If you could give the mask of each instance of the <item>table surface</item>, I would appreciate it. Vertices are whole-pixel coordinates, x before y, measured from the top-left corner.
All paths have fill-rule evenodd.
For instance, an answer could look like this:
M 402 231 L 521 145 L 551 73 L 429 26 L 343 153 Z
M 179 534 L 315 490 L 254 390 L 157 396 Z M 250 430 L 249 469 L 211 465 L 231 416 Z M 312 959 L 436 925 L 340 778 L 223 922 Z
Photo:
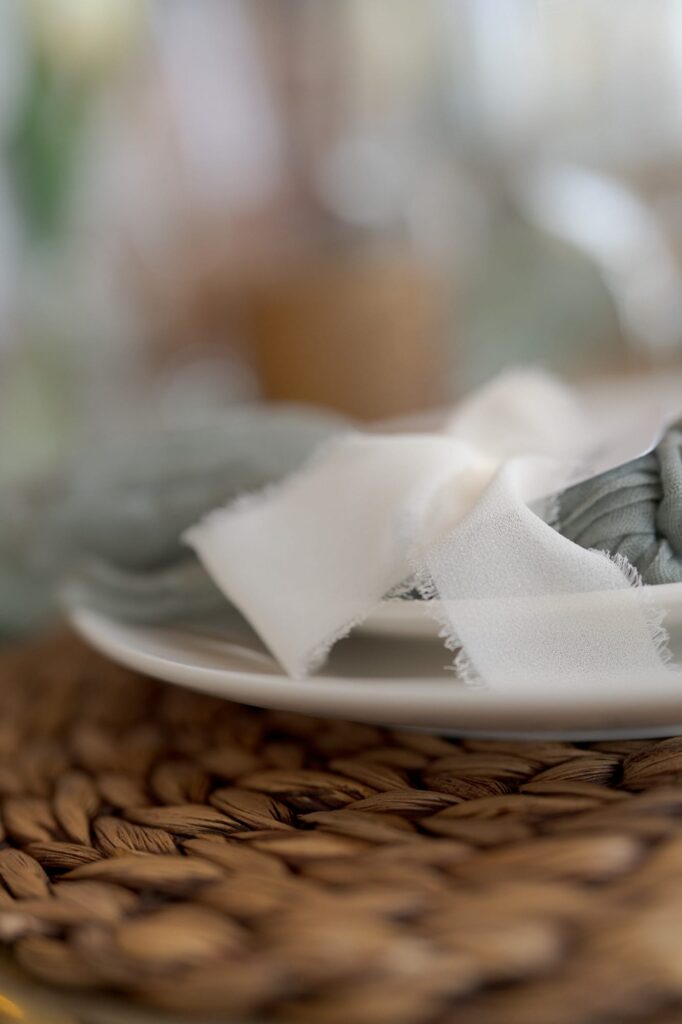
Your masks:
M 648 1024 L 672 1024 L 682 1013 L 682 738 L 594 743 L 466 741 L 246 707 L 150 680 L 113 666 L 64 633 L 0 657 L 0 809 L 4 838 L 0 854 L 0 935 L 9 950 L 0 968 L 0 1019 L 98 1024 L 172 1019 L 298 1022 L 308 1024 L 554 1024 L 632 1020 Z M 63 998 L 45 997 L 57 987 Z

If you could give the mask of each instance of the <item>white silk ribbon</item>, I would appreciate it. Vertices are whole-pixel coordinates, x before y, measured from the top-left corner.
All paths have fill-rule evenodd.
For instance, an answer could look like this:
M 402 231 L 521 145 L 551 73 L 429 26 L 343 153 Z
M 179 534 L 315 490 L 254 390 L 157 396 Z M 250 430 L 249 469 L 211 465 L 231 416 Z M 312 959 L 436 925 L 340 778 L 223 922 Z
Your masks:
M 222 592 L 243 612 L 291 676 L 304 676 L 320 666 L 334 643 L 370 614 L 389 591 L 415 574 L 442 626 L 445 645 L 457 651 L 456 666 L 465 677 L 495 688 L 567 687 L 637 675 L 650 679 L 671 672 L 660 616 L 629 565 L 598 552 L 584 550 L 554 531 L 539 513 L 544 501 L 593 465 L 608 468 L 610 451 L 622 452 L 616 440 L 626 429 L 630 446 L 649 446 L 653 420 L 651 407 L 641 410 L 639 434 L 634 416 L 622 425 L 598 423 L 573 393 L 542 373 L 527 370 L 500 377 L 457 409 L 439 434 L 348 434 L 324 445 L 307 465 L 282 483 L 211 513 L 185 535 Z M 658 412 L 657 431 L 669 413 Z

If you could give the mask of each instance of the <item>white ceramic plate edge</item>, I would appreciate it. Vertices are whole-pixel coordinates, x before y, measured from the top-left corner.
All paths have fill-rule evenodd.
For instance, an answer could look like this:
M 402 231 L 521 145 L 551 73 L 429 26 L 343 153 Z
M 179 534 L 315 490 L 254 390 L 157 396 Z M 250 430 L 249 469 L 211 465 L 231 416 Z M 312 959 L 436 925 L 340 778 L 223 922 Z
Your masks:
M 380 637 L 408 637 L 418 639 L 438 637 L 440 628 L 436 613 L 441 602 L 437 601 L 430 602 L 397 598 L 391 598 L 383 601 L 377 608 L 356 630 L 361 634 Z M 647 587 L 651 598 L 667 616 L 682 623 L 682 583 L 673 583 Z M 565 599 L 559 594 L 555 599 L 559 608 Z M 589 594 L 585 594 L 584 599 L 589 601 Z
M 376 678 L 323 676 L 293 680 L 279 671 L 256 671 L 252 662 L 236 656 L 229 646 L 178 630 L 132 627 L 115 622 L 88 609 L 73 609 L 70 620 L 81 636 L 99 651 L 128 668 L 170 682 L 239 702 L 327 717 L 337 717 L 455 734 L 513 738 L 535 737 L 584 739 L 665 735 L 682 732 L 682 684 L 672 680 L 669 686 L 629 688 L 624 694 L 604 688 L 591 691 L 556 693 L 549 688 L 541 693 L 497 692 L 466 688 L 453 677 Z

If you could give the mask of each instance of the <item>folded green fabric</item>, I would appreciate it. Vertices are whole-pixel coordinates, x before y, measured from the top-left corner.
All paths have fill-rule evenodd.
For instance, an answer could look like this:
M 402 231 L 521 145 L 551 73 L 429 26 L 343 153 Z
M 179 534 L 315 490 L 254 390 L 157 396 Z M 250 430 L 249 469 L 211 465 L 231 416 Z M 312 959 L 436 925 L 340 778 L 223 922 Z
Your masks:
M 75 493 L 67 519 L 71 532 L 79 535 L 77 573 L 71 576 L 70 597 L 126 621 L 152 623 L 202 618 L 230 610 L 228 602 L 190 551 L 179 543 L 179 533 L 199 516 L 249 486 L 275 478 L 300 461 L 320 433 L 324 434 L 331 424 L 306 424 L 304 432 L 295 420 L 286 424 L 246 424 L 243 436 L 233 425 L 229 436 L 164 439 L 123 460 L 118 469 L 107 464 L 97 487 L 89 486 L 90 501 Z M 567 490 L 558 497 L 555 529 L 580 546 L 624 555 L 648 584 L 682 581 L 682 424 L 672 427 L 655 451 Z M 387 596 L 419 600 L 422 596 L 410 580 Z
M 672 583 L 682 581 L 682 421 L 671 427 L 655 450 L 631 462 L 569 488 L 559 496 L 557 515 L 552 524 L 561 534 L 583 547 L 605 551 L 611 555 L 623 555 L 639 572 L 644 582 L 650 584 Z
M 255 490 L 290 473 L 324 440 L 349 426 L 343 419 L 294 409 L 236 411 L 204 427 L 164 432 L 85 464 L 55 490 L 17 505 L 0 502 L 0 634 L 25 628 L 46 608 L 52 587 L 66 578 L 68 598 L 129 622 L 158 623 L 232 614 L 229 603 L 189 549 L 180 542 L 181 533 L 205 513 L 247 490 Z M 682 421 L 671 428 L 654 452 L 568 489 L 558 497 L 554 528 L 580 546 L 625 556 L 648 584 L 682 581 Z M 409 580 L 388 596 L 415 599 L 422 597 Z
M 301 407 L 252 407 L 231 410 L 202 424 L 154 432 L 84 459 L 58 482 L 40 493 L 0 495 L 0 634 L 24 631 L 39 624 L 50 613 L 55 586 L 66 584 L 67 598 L 128 621 L 153 623 L 202 616 L 230 605 L 181 538 L 182 532 L 209 511 L 246 492 L 257 490 L 293 472 L 319 444 L 350 425 L 340 416 Z

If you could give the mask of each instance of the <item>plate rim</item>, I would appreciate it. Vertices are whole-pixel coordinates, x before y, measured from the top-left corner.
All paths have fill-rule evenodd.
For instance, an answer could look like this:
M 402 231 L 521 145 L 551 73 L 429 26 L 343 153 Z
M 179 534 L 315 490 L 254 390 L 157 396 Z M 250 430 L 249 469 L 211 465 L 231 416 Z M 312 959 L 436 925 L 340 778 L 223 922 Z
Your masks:
M 191 663 L 191 644 L 182 661 L 154 650 L 155 644 L 189 642 L 190 633 L 159 627 L 141 627 L 119 623 L 89 608 L 73 608 L 68 615 L 74 628 L 89 644 L 119 664 L 162 680 L 234 701 L 317 716 L 347 718 L 370 723 L 468 735 L 500 736 L 506 738 L 548 737 L 586 739 L 619 736 L 669 735 L 682 730 L 682 682 L 671 680 L 670 687 L 623 692 L 584 690 L 577 702 L 575 691 L 503 692 L 468 687 L 448 678 L 387 678 L 328 676 L 293 679 L 279 672 L 269 673 Z
M 438 616 L 430 612 L 429 607 L 436 611 L 441 603 L 437 598 L 432 601 L 391 597 L 384 599 L 356 629 L 359 634 L 376 637 L 410 637 L 417 639 L 438 637 L 441 627 Z M 661 603 L 663 609 L 666 613 L 673 609 L 682 609 L 682 581 L 675 583 L 648 585 L 646 588 L 656 602 Z

